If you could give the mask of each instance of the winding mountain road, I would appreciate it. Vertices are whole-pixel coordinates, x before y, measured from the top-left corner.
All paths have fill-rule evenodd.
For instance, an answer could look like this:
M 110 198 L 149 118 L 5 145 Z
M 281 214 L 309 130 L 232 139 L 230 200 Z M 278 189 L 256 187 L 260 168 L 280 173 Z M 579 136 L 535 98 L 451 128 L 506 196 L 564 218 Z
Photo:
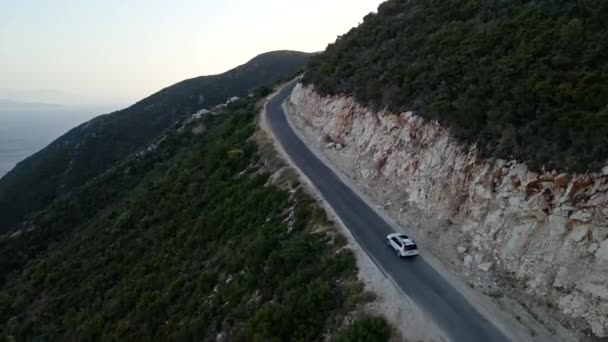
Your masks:
M 509 341 L 491 322 L 486 319 L 445 279 L 421 256 L 415 258 L 399 259 L 386 243 L 386 235 L 394 231 L 391 226 L 346 185 L 339 178 L 331 169 L 315 156 L 294 132 L 287 120 L 281 105 L 291 93 L 296 83 L 294 82 L 285 87 L 275 96 L 268 101 L 266 107 L 266 120 L 276 138 L 295 165 L 306 175 L 339 217 L 365 251 L 384 273 L 425 312 L 432 318 L 435 322 L 453 341 L 474 342 Z

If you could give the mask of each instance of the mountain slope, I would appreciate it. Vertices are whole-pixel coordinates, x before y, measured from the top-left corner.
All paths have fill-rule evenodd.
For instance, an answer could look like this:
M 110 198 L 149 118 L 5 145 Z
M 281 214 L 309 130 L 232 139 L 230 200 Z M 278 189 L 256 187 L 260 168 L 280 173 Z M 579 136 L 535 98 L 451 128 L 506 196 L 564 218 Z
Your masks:
M 253 97 L 231 103 L 225 111 L 197 119 L 190 118 L 164 131 L 147 152 L 130 156 L 97 178 L 63 196 L 33 218 L 29 228 L 0 238 L 0 340 L 83 341 L 96 340 L 199 341 L 316 341 L 328 335 L 342 335 L 344 341 L 360 340 L 366 336 L 376 341 L 386 341 L 391 333 L 387 324 L 382 318 L 366 318 L 342 330 L 351 313 L 358 311 L 365 300 L 362 284 L 357 281 L 355 260 L 343 237 L 336 235 L 323 213 L 302 190 L 302 186 L 284 177 L 271 177 L 274 171 L 261 156 L 251 135 L 254 131 L 259 98 Z
M 223 74 L 199 77 L 183 81 L 160 91 L 123 110 L 100 116 L 70 131 L 39 152 L 20 163 L 0 180 L 0 233 L 18 224 L 27 215 L 48 205 L 56 198 L 85 183 L 109 168 L 118 161 L 146 145 L 180 117 L 221 103 L 233 96 L 244 97 L 255 88 L 271 84 L 300 70 L 308 59 L 308 54 L 291 51 L 277 51 L 259 55 L 245 64 Z
M 602 168 L 608 159 L 608 29 L 605 19 L 608 14 L 608 3 L 604 1 L 471 1 L 467 0 L 445 1 L 438 0 L 424 1 L 390 0 L 379 6 L 378 13 L 366 16 L 362 25 L 342 36 L 323 53 L 313 58 L 304 78 L 305 83 L 315 85 L 315 89 L 323 94 L 352 94 L 361 104 L 388 108 L 394 112 L 413 110 L 427 119 L 437 119 L 465 143 L 476 143 L 485 155 L 527 161 L 536 168 L 546 167 L 585 172 Z

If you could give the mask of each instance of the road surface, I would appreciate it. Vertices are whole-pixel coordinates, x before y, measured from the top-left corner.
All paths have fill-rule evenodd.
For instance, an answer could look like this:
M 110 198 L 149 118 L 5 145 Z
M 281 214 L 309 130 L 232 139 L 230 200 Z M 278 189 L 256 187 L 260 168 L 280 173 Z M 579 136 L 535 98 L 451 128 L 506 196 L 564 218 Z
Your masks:
M 385 236 L 394 231 L 388 223 L 383 219 L 347 186 L 340 180 L 338 176 L 313 154 L 294 132 L 288 123 L 281 105 L 295 87 L 294 81 L 267 102 L 266 119 L 272 131 L 293 162 L 310 180 L 350 231 L 360 245 L 385 274 L 389 275 L 398 286 L 454 341 L 473 342 L 508 341 L 506 337 L 490 322 L 483 317 L 468 301 L 421 256 L 405 259 L 399 259 L 393 249 L 387 246 Z

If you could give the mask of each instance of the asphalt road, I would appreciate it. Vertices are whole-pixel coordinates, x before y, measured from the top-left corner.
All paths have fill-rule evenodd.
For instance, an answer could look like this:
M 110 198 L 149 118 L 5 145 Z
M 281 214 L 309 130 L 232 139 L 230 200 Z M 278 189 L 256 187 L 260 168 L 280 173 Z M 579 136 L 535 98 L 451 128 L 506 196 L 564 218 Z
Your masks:
M 386 243 L 386 235 L 394 231 L 389 224 L 385 221 L 346 185 L 323 162 L 318 159 L 296 135 L 286 120 L 281 104 L 289 95 L 295 86 L 293 82 L 268 102 L 266 113 L 269 126 L 286 152 L 298 168 L 307 176 L 333 209 L 368 255 L 372 258 L 385 274 L 388 274 L 401 289 L 405 293 L 420 306 L 453 341 L 474 342 L 509 341 L 492 323 L 487 320 L 445 279 L 421 256 L 413 258 L 399 259 L 393 249 L 389 248 Z

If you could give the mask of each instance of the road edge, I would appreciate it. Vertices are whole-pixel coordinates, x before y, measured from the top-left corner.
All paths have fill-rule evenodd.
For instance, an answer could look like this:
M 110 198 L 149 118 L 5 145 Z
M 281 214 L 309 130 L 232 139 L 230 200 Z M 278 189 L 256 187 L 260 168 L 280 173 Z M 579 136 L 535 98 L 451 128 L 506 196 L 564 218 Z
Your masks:
M 397 284 L 394 280 L 375 259 L 365 249 L 354 236 L 312 182 L 295 164 L 276 137 L 271 124 L 267 119 L 267 103 L 285 88 L 301 78 L 298 77 L 279 86 L 273 93 L 266 97 L 263 107 L 259 115 L 259 127 L 272 138 L 274 146 L 279 155 L 304 183 L 312 195 L 324 209 L 329 217 L 336 222 L 341 234 L 345 236 L 351 248 L 358 249 L 362 254 L 353 249 L 358 265 L 366 263 L 372 264 L 389 283 L 393 289 L 399 293 L 409 309 L 415 311 L 414 316 L 418 316 L 424 326 L 432 325 L 432 332 L 427 329 L 426 334 L 411 334 L 415 330 L 420 329 L 420 325 L 415 322 L 403 321 L 387 318 L 401 333 L 405 338 L 417 341 L 451 341 L 432 319 L 429 314 L 417 305 Z M 348 182 L 344 182 L 344 176 L 340 173 L 324 158 L 320 158 L 317 152 L 312 149 L 307 145 L 310 151 L 327 166 L 350 188 L 353 188 Z M 304 142 L 306 141 L 290 120 L 283 102 L 282 107 L 289 125 L 298 138 Z M 375 207 L 371 206 L 367 199 L 362 195 L 358 189 L 351 189 L 361 198 L 376 211 Z M 388 220 L 386 216 L 380 216 L 392 225 L 394 223 Z M 369 282 L 362 279 L 366 286 L 370 286 Z M 398 328 L 405 325 L 404 329 Z M 375 294 L 382 295 L 380 292 Z

